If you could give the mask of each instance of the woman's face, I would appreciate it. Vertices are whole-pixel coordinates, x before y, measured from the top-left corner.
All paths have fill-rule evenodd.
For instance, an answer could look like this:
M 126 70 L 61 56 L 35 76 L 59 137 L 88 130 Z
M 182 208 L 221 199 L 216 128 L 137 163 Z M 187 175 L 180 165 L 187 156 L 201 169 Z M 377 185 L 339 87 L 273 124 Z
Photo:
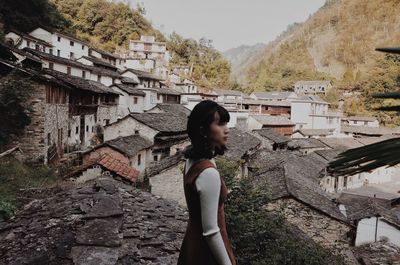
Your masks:
M 210 124 L 209 133 L 212 143 L 211 143 L 213 147 L 217 146 L 226 145 L 227 143 L 228 138 L 229 130 L 227 126 L 227 122 L 220 122 L 220 117 L 218 112 L 214 112 L 214 121 Z

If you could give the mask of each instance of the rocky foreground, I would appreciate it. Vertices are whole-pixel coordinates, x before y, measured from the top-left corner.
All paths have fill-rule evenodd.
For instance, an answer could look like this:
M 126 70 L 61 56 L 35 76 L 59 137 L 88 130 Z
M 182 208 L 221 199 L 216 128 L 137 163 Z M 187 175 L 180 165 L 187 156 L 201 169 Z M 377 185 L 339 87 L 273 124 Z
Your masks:
M 186 229 L 187 213 L 175 203 L 160 198 L 108 177 L 102 177 L 78 187 L 58 190 L 32 200 L 8 222 L 0 224 L 0 264 L 18 265 L 27 264 L 55 264 L 59 265 L 68 264 L 90 265 L 117 264 L 176 264 L 180 246 Z

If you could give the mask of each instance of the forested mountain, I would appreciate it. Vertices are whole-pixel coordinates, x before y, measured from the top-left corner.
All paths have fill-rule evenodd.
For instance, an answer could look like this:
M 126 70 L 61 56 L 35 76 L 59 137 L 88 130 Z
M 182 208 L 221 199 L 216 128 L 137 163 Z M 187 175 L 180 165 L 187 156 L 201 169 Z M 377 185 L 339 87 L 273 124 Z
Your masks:
M 253 63 L 246 69 L 247 73 L 246 84 L 248 90 L 290 90 L 298 79 L 330 79 L 334 81 L 337 94 L 329 96 L 330 101 L 335 105 L 340 98 L 342 89 L 348 89 L 361 92 L 362 96 L 345 99 L 345 111 L 349 114 L 378 114 L 383 122 L 389 124 L 399 124 L 398 116 L 393 113 L 377 113 L 372 109 L 379 104 L 367 97 L 376 92 L 397 90 L 400 84 L 400 69 L 397 57 L 389 56 L 375 51 L 375 47 L 388 46 L 400 46 L 400 18 L 398 14 L 400 10 L 400 0 L 376 0 L 372 1 L 358 0 L 329 0 L 319 10 L 303 23 L 292 25 L 273 42 L 268 44 L 262 55 L 251 59 Z

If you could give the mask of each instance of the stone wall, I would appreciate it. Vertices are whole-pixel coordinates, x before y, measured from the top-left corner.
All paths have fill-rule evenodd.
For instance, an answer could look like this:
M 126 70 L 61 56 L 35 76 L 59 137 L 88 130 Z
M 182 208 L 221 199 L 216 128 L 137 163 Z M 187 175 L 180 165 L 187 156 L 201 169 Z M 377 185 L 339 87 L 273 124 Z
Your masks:
M 276 213 L 282 213 L 288 222 L 296 226 L 315 241 L 323 246 L 331 249 L 338 254 L 340 253 L 348 259 L 352 258 L 347 256 L 350 249 L 350 240 L 347 236 L 347 233 L 352 230 L 352 226 L 332 218 L 298 201 L 291 198 L 285 198 L 283 199 L 276 200 L 268 204 L 265 208 L 268 211 L 272 211 Z

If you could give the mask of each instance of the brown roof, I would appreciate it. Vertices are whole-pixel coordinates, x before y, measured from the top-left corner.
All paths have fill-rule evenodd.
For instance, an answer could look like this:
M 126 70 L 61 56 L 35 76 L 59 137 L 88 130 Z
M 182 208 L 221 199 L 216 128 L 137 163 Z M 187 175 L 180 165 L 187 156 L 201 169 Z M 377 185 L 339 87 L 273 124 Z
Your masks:
M 138 177 L 140 173 L 139 171 L 125 163 L 119 160 L 114 158 L 110 155 L 108 154 L 104 154 L 99 160 L 94 162 L 95 163 L 100 165 L 104 167 L 108 170 L 130 181 L 131 182 L 136 182 Z

